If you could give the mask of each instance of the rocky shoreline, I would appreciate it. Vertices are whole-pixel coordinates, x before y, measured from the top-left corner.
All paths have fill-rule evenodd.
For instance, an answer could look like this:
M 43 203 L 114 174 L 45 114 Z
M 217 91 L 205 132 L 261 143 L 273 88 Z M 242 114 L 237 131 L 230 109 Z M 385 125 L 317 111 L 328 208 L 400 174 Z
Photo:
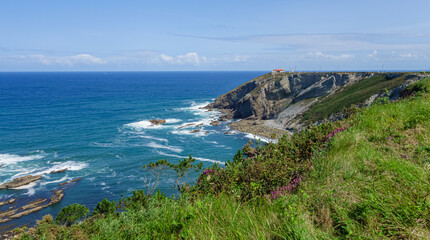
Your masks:
M 60 188 L 58 189 L 52 190 L 52 194 L 49 198 L 29 199 L 25 199 L 11 198 L 0 202 L 0 224 L 6 223 L 13 220 L 18 219 L 22 217 L 41 210 L 48 207 L 53 205 L 61 201 L 64 197 L 64 189 L 63 185 L 67 184 L 74 183 L 82 179 L 83 178 L 77 178 L 72 180 L 64 182 L 59 184 Z M 42 179 L 42 175 L 26 175 L 0 185 L 0 189 L 9 190 L 20 189 L 20 187 L 24 187 L 34 183 Z M 9 238 L 14 235 L 12 231 L 4 232 L 4 230 L 10 228 L 6 225 L 5 228 L 0 230 L 3 234 L 0 239 L 5 239 Z M 50 172 L 50 174 L 60 174 L 66 172 L 67 168 L 56 170 Z
M 270 122 L 266 120 L 251 120 L 243 119 L 238 121 L 230 123 L 229 126 L 233 129 L 240 132 L 246 133 L 250 133 L 253 135 L 264 137 L 270 139 L 278 139 L 282 137 L 282 136 L 291 132 L 288 132 L 288 131 L 270 126 Z
M 64 195 L 63 190 L 55 190 L 52 196 L 48 199 L 38 199 L 27 204 L 23 206 L 19 207 L 14 206 L 16 199 L 12 199 L 1 203 L 3 205 L 12 205 L 6 210 L 0 212 L 0 223 L 3 223 L 11 221 L 13 219 L 21 218 L 22 217 L 41 210 L 59 202 L 63 199 Z M 43 203 L 48 202 L 47 205 Z

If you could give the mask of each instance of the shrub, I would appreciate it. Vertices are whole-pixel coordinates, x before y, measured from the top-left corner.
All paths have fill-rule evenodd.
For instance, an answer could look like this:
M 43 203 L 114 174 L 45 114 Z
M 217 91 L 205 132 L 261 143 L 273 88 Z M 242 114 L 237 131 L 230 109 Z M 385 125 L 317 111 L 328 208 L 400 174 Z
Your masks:
M 110 201 L 105 198 L 100 202 L 99 202 L 93 212 L 93 215 L 101 214 L 108 215 L 110 214 L 114 214 L 116 210 L 116 204 L 114 201 Z
M 254 197 L 269 196 L 275 190 L 291 184 L 295 179 L 299 179 L 307 174 L 310 170 L 312 166 L 312 159 L 314 155 L 330 144 L 327 139 L 334 136 L 335 132 L 345 131 L 348 125 L 344 123 L 339 123 L 335 124 L 327 123 L 315 127 L 311 127 L 304 131 L 296 134 L 291 137 L 284 136 L 277 144 L 268 144 L 264 146 L 250 143 L 245 145 L 242 151 L 237 152 L 232 161 L 228 161 L 225 168 L 221 168 L 216 165 L 204 170 L 199 176 L 197 184 L 190 190 L 197 193 L 208 194 L 206 193 L 219 194 L 223 192 L 231 194 L 241 199 L 250 199 Z
M 56 222 L 62 225 L 70 226 L 75 223 L 80 219 L 84 218 L 88 215 L 89 211 L 90 210 L 83 205 L 77 204 L 75 203 L 61 209 L 56 218 L 55 219 Z

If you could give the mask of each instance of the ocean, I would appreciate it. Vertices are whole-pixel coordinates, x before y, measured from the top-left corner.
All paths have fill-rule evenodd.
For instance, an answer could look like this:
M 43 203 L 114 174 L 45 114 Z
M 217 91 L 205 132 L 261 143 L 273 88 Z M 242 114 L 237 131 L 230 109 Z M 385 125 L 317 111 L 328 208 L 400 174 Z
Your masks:
M 0 230 L 26 224 L 33 225 L 36 220 L 47 214 L 56 215 L 61 208 L 73 203 L 83 204 L 91 209 L 104 198 L 111 200 L 119 200 L 121 195 L 130 196 L 134 190 L 145 189 L 148 184 L 154 183 L 154 176 L 142 169 L 143 165 L 162 159 L 175 162 L 186 157 L 190 154 L 207 167 L 217 162 L 221 165 L 233 157 L 236 152 L 254 136 L 247 134 L 237 133 L 233 135 L 224 135 L 230 130 L 225 122 L 217 126 L 211 126 L 210 122 L 218 118 L 221 113 L 201 108 L 220 95 L 265 72 L 33 72 L 24 73 L 0 73 L 0 166 L 0 184 L 22 176 L 30 174 L 43 176 L 42 180 L 19 189 L 0 190 L 0 201 L 13 198 L 18 198 L 17 204 L 51 196 L 53 190 L 64 189 L 65 197 L 61 202 L 40 211 L 10 222 L 1 224 Z M 175 175 L 167 170 L 160 178 L 158 188 L 167 195 L 177 195 L 175 188 Z M 154 126 L 148 122 L 153 118 L 166 120 L 165 124 Z M 76 183 L 59 186 L 60 183 L 76 178 L 83 178 Z M 197 173 L 186 178 L 183 182 L 194 184 Z M 50 174 L 52 170 L 58 170 L 68 168 L 64 173 Z

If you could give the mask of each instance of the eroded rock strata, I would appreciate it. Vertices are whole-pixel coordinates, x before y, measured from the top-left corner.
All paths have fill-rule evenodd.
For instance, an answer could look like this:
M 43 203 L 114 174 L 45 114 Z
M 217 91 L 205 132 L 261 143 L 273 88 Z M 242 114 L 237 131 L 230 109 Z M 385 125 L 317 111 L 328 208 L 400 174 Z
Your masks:
M 15 188 L 26 185 L 39 180 L 43 178 L 42 177 L 41 175 L 34 175 L 36 176 L 31 175 L 27 175 L 25 176 L 13 179 L 11 182 L 7 182 L 0 185 L 0 189 L 6 189 Z
M 402 87 L 427 76 L 428 75 L 417 73 L 386 73 L 364 72 L 328 72 L 324 73 L 308 72 L 306 73 L 268 73 L 251 80 L 241 85 L 227 93 L 220 96 L 212 103 L 205 107 L 209 109 L 216 109 L 224 113 L 226 118 L 244 119 L 249 120 L 238 123 L 232 123 L 231 126 L 238 131 L 249 132 L 266 137 L 279 136 L 279 131 L 283 132 L 298 130 L 311 123 L 303 121 L 303 115 L 316 104 L 322 102 L 330 96 L 335 95 L 347 89 L 351 90 L 350 86 L 357 84 L 366 79 L 375 80 L 375 87 L 373 88 L 367 83 L 362 87 L 357 85 L 353 90 L 357 91 L 365 87 L 374 90 L 378 88 L 381 81 L 387 81 L 380 86 L 388 86 L 393 88 L 390 89 L 390 97 L 398 97 Z M 368 96 L 366 104 L 369 104 L 379 97 L 379 93 Z M 377 76 L 381 76 L 378 81 Z

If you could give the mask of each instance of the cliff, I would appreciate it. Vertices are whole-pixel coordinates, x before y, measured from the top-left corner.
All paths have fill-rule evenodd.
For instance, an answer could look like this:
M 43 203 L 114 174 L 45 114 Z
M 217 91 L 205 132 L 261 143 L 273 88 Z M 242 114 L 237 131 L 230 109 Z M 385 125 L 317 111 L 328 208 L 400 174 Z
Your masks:
M 226 114 L 228 118 L 243 119 L 247 120 L 240 123 L 232 123 L 233 127 L 240 131 L 246 131 L 246 126 L 259 125 L 285 130 L 295 130 L 337 114 L 345 107 L 349 107 L 354 104 L 362 105 L 371 103 L 379 96 L 385 95 L 387 89 L 391 98 L 398 98 L 399 92 L 411 83 L 421 79 L 429 75 L 416 73 L 386 73 L 364 72 L 329 72 L 323 73 L 305 72 L 303 73 L 270 73 L 260 76 L 245 83 L 215 99 L 215 101 L 206 107 L 215 108 Z M 261 134 L 270 137 L 267 133 L 258 132 L 254 134 Z

